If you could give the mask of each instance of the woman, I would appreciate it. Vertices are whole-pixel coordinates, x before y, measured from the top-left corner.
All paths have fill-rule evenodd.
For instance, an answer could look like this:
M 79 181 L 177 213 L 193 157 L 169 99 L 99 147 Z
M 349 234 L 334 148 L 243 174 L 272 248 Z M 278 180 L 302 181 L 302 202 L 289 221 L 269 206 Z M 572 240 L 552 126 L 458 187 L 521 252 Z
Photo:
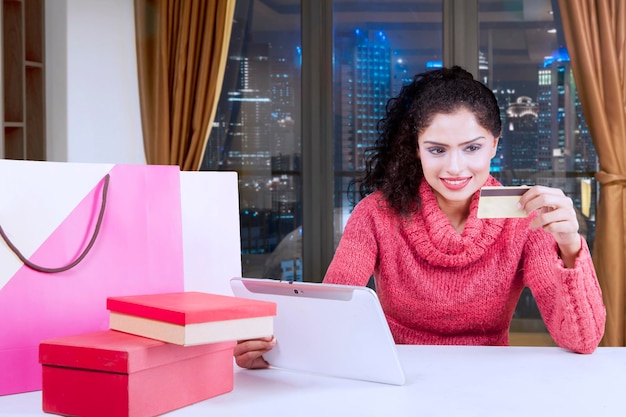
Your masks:
M 581 235 L 572 201 L 559 189 L 540 186 L 531 187 L 520 199 L 518 207 L 528 214 L 527 218 L 477 219 L 479 191 L 482 186 L 501 185 L 489 174 L 490 160 L 495 156 L 501 132 L 500 111 L 493 93 L 459 66 L 420 74 L 388 103 L 386 116 L 380 123 L 381 135 L 369 157 L 364 178 L 360 182 L 360 191 L 364 198 L 354 209 L 324 280 L 328 284 L 365 285 L 374 273 L 376 290 L 397 344 L 508 345 L 508 332 L 516 304 L 524 287 L 530 287 L 549 332 L 559 346 L 580 353 L 593 353 L 603 335 L 606 314 L 588 246 Z M 240 342 L 234 354 L 240 367 L 254 368 L 269 366 L 261 356 L 275 345 L 275 339 L 270 338 Z

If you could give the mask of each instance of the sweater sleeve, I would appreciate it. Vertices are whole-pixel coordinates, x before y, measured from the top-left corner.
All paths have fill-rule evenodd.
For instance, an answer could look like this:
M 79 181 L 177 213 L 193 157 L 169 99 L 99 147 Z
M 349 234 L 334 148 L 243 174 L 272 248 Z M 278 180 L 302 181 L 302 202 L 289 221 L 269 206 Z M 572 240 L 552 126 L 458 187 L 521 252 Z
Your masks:
M 374 272 L 378 256 L 378 247 L 374 217 L 374 207 L 368 199 L 364 199 L 356 206 L 347 222 L 339 244 L 323 280 L 326 283 L 365 286 Z
M 579 353 L 592 353 L 598 345 L 604 333 L 606 314 L 601 292 L 588 246 L 581 235 L 582 247 L 576 259 L 574 268 L 566 268 L 558 254 L 558 247 L 550 234 L 538 230 L 531 233 L 525 249 L 524 258 L 524 275 L 525 283 L 532 291 L 547 328 L 553 339 L 561 347 Z

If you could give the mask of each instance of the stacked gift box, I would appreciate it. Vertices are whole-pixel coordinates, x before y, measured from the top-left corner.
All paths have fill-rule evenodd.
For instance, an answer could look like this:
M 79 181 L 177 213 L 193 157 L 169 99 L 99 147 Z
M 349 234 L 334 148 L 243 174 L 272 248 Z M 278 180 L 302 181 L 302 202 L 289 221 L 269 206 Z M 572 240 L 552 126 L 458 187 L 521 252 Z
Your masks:
M 276 314 L 276 303 L 198 292 L 175 293 L 112 297 L 107 299 L 111 329 L 41 341 L 39 354 L 43 375 L 42 399 L 44 412 L 70 416 L 101 416 L 140 417 L 155 416 L 232 391 L 234 375 L 233 350 L 237 340 L 270 336 L 273 332 L 273 318 Z

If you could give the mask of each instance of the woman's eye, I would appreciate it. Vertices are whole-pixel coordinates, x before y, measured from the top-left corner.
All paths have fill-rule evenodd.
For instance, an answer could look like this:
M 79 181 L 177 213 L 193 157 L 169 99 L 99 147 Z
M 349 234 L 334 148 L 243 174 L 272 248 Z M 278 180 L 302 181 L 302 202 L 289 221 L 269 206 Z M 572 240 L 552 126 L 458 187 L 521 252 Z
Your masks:
M 428 152 L 432 154 L 437 155 L 442 153 L 446 151 L 442 148 L 438 147 L 434 147 L 432 148 L 428 148 Z
M 470 145 L 465 149 L 469 152 L 474 152 L 478 151 L 481 147 L 478 145 L 476 145 L 472 144 L 474 145 Z

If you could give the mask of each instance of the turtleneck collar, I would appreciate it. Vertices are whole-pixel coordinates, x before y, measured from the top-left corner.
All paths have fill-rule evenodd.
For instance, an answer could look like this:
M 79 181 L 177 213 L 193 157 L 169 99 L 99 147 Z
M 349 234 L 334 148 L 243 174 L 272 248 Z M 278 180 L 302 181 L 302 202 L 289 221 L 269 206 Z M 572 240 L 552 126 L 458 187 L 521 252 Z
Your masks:
M 423 179 L 419 188 L 421 203 L 419 210 L 411 217 L 406 226 L 408 234 L 418 254 L 432 265 L 440 266 L 457 267 L 467 265 L 479 259 L 499 236 L 503 229 L 506 219 L 481 219 L 477 218 L 479 190 L 472 196 L 469 216 L 464 226 L 464 230 L 461 235 L 456 231 L 438 205 L 436 197 L 430 185 Z M 490 176 L 484 185 L 501 185 L 498 181 Z

